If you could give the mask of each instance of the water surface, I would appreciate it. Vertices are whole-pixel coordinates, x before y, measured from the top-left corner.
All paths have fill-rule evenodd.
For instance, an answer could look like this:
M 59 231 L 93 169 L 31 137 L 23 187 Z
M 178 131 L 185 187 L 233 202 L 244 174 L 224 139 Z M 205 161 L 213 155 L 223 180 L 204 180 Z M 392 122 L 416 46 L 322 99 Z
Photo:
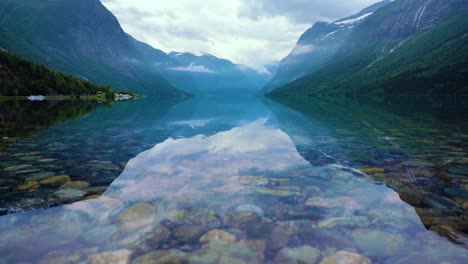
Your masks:
M 465 263 L 467 259 L 466 242 L 466 140 L 468 132 L 465 118 L 450 120 L 434 116 L 427 108 L 416 115 L 360 102 L 296 104 L 295 110 L 273 102 L 251 97 L 229 98 L 198 97 L 173 105 L 165 105 L 146 99 L 99 109 L 78 118 L 4 144 L 0 161 L 2 165 L 2 187 L 8 195 L 1 198 L 7 214 L 0 217 L 0 254 L 4 263 L 30 262 L 35 263 L 95 263 L 99 259 L 117 259 L 143 263 L 148 259 L 195 263 L 286 263 L 292 259 L 313 262 L 332 261 L 344 256 L 374 263 Z M 27 186 L 29 181 L 40 184 L 19 191 L 18 186 Z

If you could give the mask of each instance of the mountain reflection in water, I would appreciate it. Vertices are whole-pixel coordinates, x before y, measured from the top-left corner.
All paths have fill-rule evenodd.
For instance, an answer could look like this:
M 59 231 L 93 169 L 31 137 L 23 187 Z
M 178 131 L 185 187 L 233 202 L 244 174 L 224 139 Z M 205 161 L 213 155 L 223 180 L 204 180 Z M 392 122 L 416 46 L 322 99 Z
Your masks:
M 175 106 L 158 121 L 158 127 L 170 132 L 170 137 L 155 144 L 128 161 L 123 171 L 99 198 L 77 202 L 69 205 L 0 217 L 0 253 L 5 263 L 35 261 L 39 259 L 45 263 L 56 261 L 80 262 L 87 259 L 91 263 L 97 256 L 104 257 L 103 252 L 123 259 L 133 258 L 135 263 L 143 263 L 145 259 L 155 258 L 193 263 L 260 263 L 273 261 L 279 264 L 292 255 L 302 254 L 316 260 L 347 254 L 364 262 L 369 258 L 374 263 L 417 263 L 436 262 L 465 263 L 467 250 L 426 228 L 413 206 L 401 200 L 397 192 L 368 176 L 354 166 L 347 144 L 341 144 L 333 129 L 326 123 L 273 103 L 268 103 L 270 110 L 255 98 L 239 98 L 222 110 L 219 98 L 196 98 Z M 327 149 L 336 149 L 340 158 L 335 158 Z M 162 131 L 148 129 L 146 134 L 150 139 L 153 132 Z M 314 160 L 306 153 L 314 153 Z M 150 120 L 145 127 L 152 127 Z

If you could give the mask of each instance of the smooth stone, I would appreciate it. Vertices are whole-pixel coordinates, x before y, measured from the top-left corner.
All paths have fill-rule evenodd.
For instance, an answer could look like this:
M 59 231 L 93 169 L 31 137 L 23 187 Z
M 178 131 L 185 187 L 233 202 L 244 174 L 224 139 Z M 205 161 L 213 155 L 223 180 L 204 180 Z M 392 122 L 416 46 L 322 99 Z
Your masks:
M 153 220 L 155 212 L 155 208 L 151 205 L 147 203 L 137 203 L 124 211 L 124 212 L 120 214 L 117 220 L 118 224 L 125 229 L 132 229 L 140 227 L 151 223 Z
M 335 254 L 331 256 L 325 258 L 319 263 L 322 264 L 371 264 L 371 260 L 368 258 L 364 256 L 360 255 L 356 253 L 345 251 L 340 251 Z
M 66 183 L 67 182 L 71 181 L 70 177 L 66 175 L 61 175 L 63 176 L 55 176 L 45 179 L 39 182 L 42 185 L 59 186 L 60 186 Z
M 306 206 L 310 207 L 323 208 L 327 209 L 339 207 L 341 204 L 338 200 L 325 198 L 319 197 L 311 197 L 313 198 L 309 198 L 306 202 Z
M 86 192 L 82 190 L 66 188 L 67 189 L 62 189 L 54 193 L 55 196 L 62 200 L 67 201 L 76 201 L 82 199 L 86 194 Z
M 59 189 L 83 189 L 89 186 L 89 183 L 84 181 L 71 181 L 73 182 L 68 182 L 61 186 Z
M 236 242 L 236 237 L 233 235 L 227 232 L 220 230 L 211 230 L 200 238 L 200 242 L 203 243 L 215 242 L 234 243 Z
M 193 242 L 197 240 L 202 236 L 205 231 L 205 227 L 198 225 L 193 225 L 185 224 L 183 225 L 178 227 L 174 229 L 173 234 L 174 238 L 179 241 L 184 243 L 188 243 Z
M 238 246 L 249 248 L 256 256 L 259 263 L 264 263 L 264 252 L 266 248 L 266 242 L 265 240 L 257 239 L 244 239 L 238 242 Z
M 100 253 L 101 254 L 92 255 L 87 258 L 87 263 L 90 264 L 126 264 L 130 263 L 131 255 L 132 257 L 132 253 L 131 251 L 126 249 L 122 249 L 122 250 Z
M 140 252 L 148 252 L 152 251 L 157 248 L 162 244 L 167 241 L 170 235 L 170 230 L 164 226 L 158 225 L 152 229 L 152 230 L 142 234 L 135 236 L 129 240 L 123 241 L 122 246 L 123 247 L 130 249 L 137 253 Z
M 50 177 L 53 177 L 55 174 L 52 172 L 45 172 L 41 173 L 37 173 L 29 175 L 26 179 L 26 181 L 40 181 Z
M 57 159 L 49 158 L 44 158 L 42 159 L 37 160 L 40 162 L 51 162 L 56 160 Z
M 264 212 L 260 207 L 250 204 L 246 204 L 248 205 L 242 205 L 237 207 L 236 210 L 236 211 L 243 212 L 254 212 L 258 215 L 260 216 L 264 216 Z
M 355 216 L 351 217 L 335 217 L 321 220 L 317 223 L 316 227 L 319 228 L 333 228 L 338 226 L 359 227 L 365 227 L 369 225 L 369 221 L 367 217 L 361 216 Z
M 385 172 L 385 169 L 383 168 L 362 168 L 358 170 L 366 174 L 370 174 L 383 173 Z
M 40 186 L 40 184 L 36 181 L 29 181 L 31 182 L 27 182 L 17 187 L 18 190 L 34 190 L 39 188 Z
M 251 264 L 259 263 L 256 256 L 249 248 L 240 246 L 236 244 L 214 243 L 208 243 L 200 250 L 189 256 L 188 263 L 195 264 L 214 264 L 223 263 L 236 264 L 253 263 Z
M 84 197 L 83 200 L 93 200 L 98 198 L 102 195 L 91 195 Z
M 288 242 L 290 237 L 302 233 L 306 233 L 312 231 L 313 226 L 311 221 L 307 220 L 299 220 L 295 221 L 278 222 L 271 233 L 269 238 L 267 241 L 267 245 L 268 249 L 277 250 L 281 249 L 281 248 L 285 247 Z
M 8 167 L 3 169 L 3 170 L 8 172 L 12 172 L 24 169 L 31 167 L 33 166 L 28 164 L 22 164 L 24 165 L 20 165 Z
M 41 158 L 40 156 L 25 156 L 18 158 L 18 160 L 23 161 L 32 161 L 37 160 Z
M 228 227 L 233 228 L 243 229 L 252 224 L 260 222 L 260 217 L 256 214 L 258 213 L 247 211 L 239 211 L 228 215 L 226 220 L 225 222 Z
M 302 246 L 297 248 L 285 248 L 280 251 L 275 257 L 273 263 L 278 264 L 316 264 L 319 258 L 321 253 L 319 249 L 309 246 Z
M 183 263 L 186 256 L 186 253 L 183 252 L 178 250 L 170 249 L 172 250 L 160 250 L 148 253 L 139 257 L 132 261 L 132 264 L 179 264 Z
M 301 194 L 300 192 L 287 190 L 274 189 L 266 188 L 253 188 L 253 191 L 260 194 L 267 195 L 282 197 L 300 196 Z
M 389 233 L 381 231 L 368 229 L 359 228 L 353 231 L 352 235 L 356 243 L 361 250 L 366 253 L 372 256 L 389 256 L 394 254 L 400 250 L 404 244 L 404 240 L 399 236 Z

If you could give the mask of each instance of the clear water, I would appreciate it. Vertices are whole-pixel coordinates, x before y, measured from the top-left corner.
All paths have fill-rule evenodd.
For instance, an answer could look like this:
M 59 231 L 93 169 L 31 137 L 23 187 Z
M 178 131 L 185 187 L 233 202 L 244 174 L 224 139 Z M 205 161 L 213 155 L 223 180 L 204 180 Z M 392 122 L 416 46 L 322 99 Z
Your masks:
M 427 109 L 411 103 L 404 107 L 385 103 L 371 104 L 359 102 L 318 102 L 292 105 L 295 110 L 271 101 L 254 98 L 207 98 L 193 98 L 174 105 L 165 105 L 145 99 L 82 111 L 84 115 L 50 127 L 49 123 L 12 139 L 16 132 L 31 122 L 22 122 L 7 132 L 0 149 L 0 179 L 2 216 L 0 216 L 0 263 L 96 263 L 100 260 L 146 263 L 150 259 L 158 259 L 162 263 L 323 263 L 335 263 L 339 257 L 377 263 L 467 263 L 467 158 L 468 118 L 454 105 L 456 115 L 439 107 Z

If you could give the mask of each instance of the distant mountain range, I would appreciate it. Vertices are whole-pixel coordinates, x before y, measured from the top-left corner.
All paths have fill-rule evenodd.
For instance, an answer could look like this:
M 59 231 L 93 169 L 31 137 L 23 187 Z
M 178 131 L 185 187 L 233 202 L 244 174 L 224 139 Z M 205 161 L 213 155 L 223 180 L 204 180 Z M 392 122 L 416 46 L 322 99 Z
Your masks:
M 298 96 L 350 96 L 373 95 L 468 95 L 468 2 L 464 0 L 396 0 L 380 2 L 353 16 L 330 23 L 318 22 L 302 36 L 293 52 L 281 62 L 277 76 L 264 88 L 273 97 Z
M 267 72 L 261 72 L 209 55 L 196 56 L 188 53 L 176 57 L 176 53 L 167 54 L 133 38 L 124 32 L 115 16 L 104 7 L 99 0 L 49 0 L 45 1 L 31 0 L 1 0 L 0 5 L 0 47 L 10 52 L 46 66 L 54 70 L 75 76 L 102 85 L 110 85 L 117 90 L 127 90 L 158 97 L 182 97 L 186 94 L 182 90 L 192 93 L 219 92 L 258 92 L 274 74 Z
M 198 94 L 212 94 L 216 93 L 231 94 L 258 93 L 273 76 L 276 72 L 275 65 L 266 65 L 265 70 L 260 71 L 244 65 L 235 64 L 228 60 L 220 58 L 210 54 L 205 53 L 198 55 L 185 52 L 172 52 L 168 54 L 136 39 L 128 35 L 133 45 L 143 56 L 146 64 L 156 70 L 176 87 L 188 92 Z

